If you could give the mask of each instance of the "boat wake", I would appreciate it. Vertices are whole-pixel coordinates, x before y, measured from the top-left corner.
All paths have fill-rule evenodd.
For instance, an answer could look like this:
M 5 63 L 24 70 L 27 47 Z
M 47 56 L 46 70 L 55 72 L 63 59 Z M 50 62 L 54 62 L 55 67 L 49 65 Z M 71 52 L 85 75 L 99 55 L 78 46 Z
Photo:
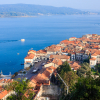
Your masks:
M 20 41 L 18 40 L 0 40 L 0 44 L 1 43 L 13 42 Z

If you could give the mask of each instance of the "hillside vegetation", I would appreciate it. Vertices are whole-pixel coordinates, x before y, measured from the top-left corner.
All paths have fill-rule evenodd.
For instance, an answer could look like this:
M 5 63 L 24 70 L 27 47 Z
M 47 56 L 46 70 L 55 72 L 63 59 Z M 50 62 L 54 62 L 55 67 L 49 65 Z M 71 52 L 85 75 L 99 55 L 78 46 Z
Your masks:
M 14 17 L 19 16 L 30 16 L 45 15 L 69 15 L 84 14 L 89 14 L 89 12 L 87 12 L 71 8 L 65 7 L 59 7 L 45 6 L 38 5 L 26 4 L 6 4 L 4 5 L 0 5 L 0 17 L 9 17 L 16 16 Z

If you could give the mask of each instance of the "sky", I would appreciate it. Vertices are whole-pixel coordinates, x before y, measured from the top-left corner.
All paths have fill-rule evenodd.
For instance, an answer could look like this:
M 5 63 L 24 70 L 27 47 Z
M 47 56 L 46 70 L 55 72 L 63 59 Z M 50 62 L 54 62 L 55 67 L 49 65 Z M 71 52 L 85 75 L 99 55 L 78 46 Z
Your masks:
M 100 12 L 100 0 L 0 0 L 0 4 L 19 4 L 17 3 L 29 4 L 44 5 L 46 5 L 58 7 L 69 7 L 83 10 L 87 9 L 85 10 L 99 10 Z

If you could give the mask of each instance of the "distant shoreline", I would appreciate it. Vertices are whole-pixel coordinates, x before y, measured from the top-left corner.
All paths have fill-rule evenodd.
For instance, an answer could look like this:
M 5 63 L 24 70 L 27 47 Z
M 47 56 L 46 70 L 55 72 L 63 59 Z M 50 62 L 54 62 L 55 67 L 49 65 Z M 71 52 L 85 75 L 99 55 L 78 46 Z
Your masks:
M 24 17 L 38 17 L 36 16 L 10 16 L 8 17 L 4 16 L 6 17 L 0 17 L 1 18 L 16 18 L 19 17 L 17 18 Z
M 32 17 L 45 16 L 59 16 L 61 14 L 57 15 L 56 14 L 54 15 L 43 15 L 31 16 L 8 16 L 10 17 L 4 16 L 0 17 L 1 18 L 16 18 L 19 17 L 17 18 L 26 17 Z M 89 16 L 94 15 L 100 15 L 100 14 L 70 14 L 73 15 L 91 15 Z M 64 15 L 62 16 L 65 16 L 70 15 L 68 14 Z

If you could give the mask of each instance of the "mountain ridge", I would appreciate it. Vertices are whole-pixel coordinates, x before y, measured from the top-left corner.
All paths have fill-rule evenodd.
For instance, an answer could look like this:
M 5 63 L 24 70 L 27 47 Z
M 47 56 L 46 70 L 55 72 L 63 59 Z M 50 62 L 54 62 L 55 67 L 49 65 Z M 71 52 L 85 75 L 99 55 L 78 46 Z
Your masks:
M 86 15 L 87 13 L 87 15 L 92 14 L 90 12 L 86 11 L 82 11 L 77 9 L 66 7 L 60 7 L 46 6 L 41 5 L 27 4 L 2 4 L 4 5 L 0 5 L 0 17 L 10 17 L 25 16 L 31 16 L 46 15 L 80 15 L 78 14 L 82 15 Z

